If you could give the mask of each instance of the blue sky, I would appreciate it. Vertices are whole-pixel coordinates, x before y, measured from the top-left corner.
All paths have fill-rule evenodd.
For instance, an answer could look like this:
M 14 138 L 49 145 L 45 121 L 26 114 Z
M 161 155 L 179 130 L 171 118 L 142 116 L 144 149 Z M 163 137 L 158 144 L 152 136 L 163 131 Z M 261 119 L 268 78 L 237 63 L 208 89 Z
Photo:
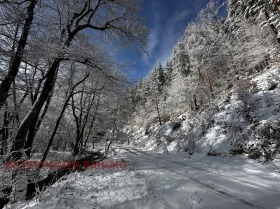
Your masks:
M 208 0 L 142 0 L 143 14 L 146 19 L 146 23 L 149 28 L 148 43 L 148 55 L 129 52 L 123 52 L 120 56 L 122 61 L 130 62 L 134 64 L 126 70 L 131 80 L 135 81 L 146 76 L 156 65 L 160 61 L 164 66 L 166 61 L 172 54 L 174 46 L 183 35 L 188 22 L 194 19 L 199 11 L 210 1 Z

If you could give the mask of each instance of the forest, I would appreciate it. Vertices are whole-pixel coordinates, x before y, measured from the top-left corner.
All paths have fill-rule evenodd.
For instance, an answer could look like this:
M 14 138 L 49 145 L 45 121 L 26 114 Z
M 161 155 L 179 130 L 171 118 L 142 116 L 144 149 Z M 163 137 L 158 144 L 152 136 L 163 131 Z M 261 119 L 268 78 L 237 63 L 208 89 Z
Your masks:
M 0 0 L 0 174 L 0 203 L 1 207 L 8 203 L 7 208 L 25 208 L 16 204 L 22 201 L 27 201 L 30 185 L 34 184 L 33 192 L 37 191 L 35 198 L 41 198 L 46 186 L 39 183 L 45 176 L 42 163 L 49 159 L 62 160 L 110 159 L 114 156 L 121 156 L 124 150 L 133 153 L 137 147 L 139 155 L 146 150 L 155 153 L 183 153 L 190 157 L 198 154 L 215 157 L 242 156 L 263 163 L 280 163 L 280 122 L 279 118 L 280 80 L 280 0 L 229 0 L 225 2 L 210 0 L 192 21 L 188 22 L 184 33 L 174 48 L 172 56 L 163 63 L 158 63 L 145 78 L 133 83 L 123 69 L 129 68 L 128 63 L 118 60 L 119 51 L 124 49 L 139 54 L 147 53 L 149 29 L 142 14 L 141 0 Z M 38 168 L 33 171 L 17 169 L 7 170 L 4 164 L 8 162 L 17 162 L 21 164 L 31 160 L 39 160 Z M 70 173 L 57 174 L 55 178 L 48 172 L 48 178 L 59 180 Z M 221 10 L 227 7 L 227 16 L 221 14 Z M 250 206 L 254 208 L 266 208 L 259 205 Z M 177 207 L 171 204 L 171 208 L 187 208 L 182 206 Z M 275 200 L 275 205 L 279 207 L 280 203 Z

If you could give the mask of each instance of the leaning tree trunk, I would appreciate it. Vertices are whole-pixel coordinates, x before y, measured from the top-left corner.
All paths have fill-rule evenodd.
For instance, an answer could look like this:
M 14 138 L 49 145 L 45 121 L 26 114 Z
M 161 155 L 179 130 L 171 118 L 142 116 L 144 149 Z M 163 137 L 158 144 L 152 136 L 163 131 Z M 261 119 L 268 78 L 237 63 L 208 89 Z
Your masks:
M 43 164 L 43 163 L 46 159 L 51 146 L 54 138 L 56 134 L 58 128 L 61 120 L 63 117 L 65 111 L 67 107 L 69 101 L 71 97 L 69 96 L 68 96 L 61 111 L 59 116 L 57 120 L 53 131 L 52 134 L 49 139 L 48 142 L 47 146 L 45 150 L 42 158 L 41 161 L 40 165 L 39 170 L 42 168 Z
M 35 117 L 32 123 L 29 128 L 27 137 L 24 148 L 25 148 L 25 152 L 28 158 L 29 156 L 30 158 L 32 149 L 34 139 L 36 134 L 39 129 L 44 117 L 45 117 L 46 114 L 52 98 L 54 88 L 54 84 L 52 90 L 50 93 L 46 101 L 45 105 L 44 110 L 40 117 L 39 118 L 39 114 L 36 118 Z M 56 81 L 56 78 L 55 79 Z
M 8 132 L 9 116 L 10 118 L 7 108 L 6 109 L 4 115 L 3 128 L 2 128 L 0 133 L 2 134 L 1 147 L 0 155 L 2 155 L 6 154 L 7 146 L 8 136 L 9 132 Z
M 279 33 L 276 28 L 274 24 L 272 23 L 271 23 L 269 15 L 267 11 L 265 9 L 264 13 L 267 21 L 270 27 L 270 28 L 274 35 L 276 40 L 277 40 L 277 41 L 280 46 L 280 38 Z
M 86 149 L 87 144 L 91 133 L 92 131 L 95 120 L 95 117 L 94 117 L 91 122 L 89 127 L 88 130 L 86 137 L 86 139 L 84 143 L 84 149 Z
M 24 152 L 24 146 L 26 137 L 31 124 L 38 119 L 41 110 L 51 91 L 52 91 L 56 76 L 61 60 L 62 59 L 55 59 L 50 68 L 47 74 L 45 83 L 41 93 L 37 100 L 34 104 L 31 109 L 27 115 L 21 123 L 12 145 L 11 152 L 11 156 L 12 160 L 17 161 L 21 164 L 23 159 L 27 159 L 23 156 Z M 11 195 L 11 201 L 20 200 L 25 200 L 25 196 L 27 187 L 28 179 L 26 171 L 18 169 L 13 171 L 12 175 L 12 179 L 13 185 Z
M 5 102 L 8 96 L 8 93 L 14 80 L 18 73 L 22 59 L 25 47 L 27 43 L 27 41 L 32 23 L 33 22 L 34 14 L 35 7 L 37 3 L 37 0 L 32 0 L 27 10 L 27 17 L 25 21 L 22 34 L 18 42 L 18 45 L 15 53 L 11 61 L 11 63 L 9 67 L 7 76 L 4 79 L 1 84 L 0 89 L 0 109 L 1 109 Z
M 61 120 L 63 117 L 65 111 L 73 94 L 76 87 L 83 82 L 88 78 L 88 75 L 86 75 L 83 79 L 75 84 L 71 89 L 68 96 L 67 97 L 64 103 L 63 107 L 57 120 L 53 131 L 51 137 L 49 138 L 47 146 L 45 150 L 42 158 L 41 161 L 39 169 L 39 171 L 42 167 L 43 163 L 46 159 L 48 153 L 50 149 L 52 143 L 55 136 Z
M 21 150 L 24 149 L 25 140 L 29 129 L 30 128 L 30 124 L 34 123 L 38 119 L 40 112 L 43 107 L 44 104 L 53 88 L 55 84 L 55 80 L 56 76 L 61 60 L 62 59 L 55 59 L 47 74 L 47 77 L 44 86 L 40 95 L 36 102 L 34 104 L 29 112 L 20 125 L 11 149 L 12 155 L 12 159 L 14 160 L 18 160 L 22 157 L 22 153 Z

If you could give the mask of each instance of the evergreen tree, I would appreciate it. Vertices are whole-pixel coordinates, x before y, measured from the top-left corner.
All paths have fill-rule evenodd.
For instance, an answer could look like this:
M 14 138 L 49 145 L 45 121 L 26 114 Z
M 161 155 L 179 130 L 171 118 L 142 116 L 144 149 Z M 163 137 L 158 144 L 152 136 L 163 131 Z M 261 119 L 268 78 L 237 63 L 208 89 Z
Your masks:
M 169 85 L 172 79 L 173 75 L 173 69 L 172 62 L 171 60 L 167 60 L 166 66 L 165 68 L 166 80 L 166 84 Z
M 153 89 L 151 90 L 158 94 L 162 92 L 164 84 L 165 84 L 165 74 L 161 64 L 159 62 L 158 64 L 154 69 L 151 74 L 149 78 L 151 88 Z

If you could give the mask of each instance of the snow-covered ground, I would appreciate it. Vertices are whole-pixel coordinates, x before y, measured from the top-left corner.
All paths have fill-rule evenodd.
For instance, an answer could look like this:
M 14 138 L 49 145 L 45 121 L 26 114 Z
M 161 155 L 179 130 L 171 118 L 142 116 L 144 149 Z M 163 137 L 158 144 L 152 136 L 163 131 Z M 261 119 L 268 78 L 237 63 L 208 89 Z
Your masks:
M 78 208 L 127 209 L 134 208 L 179 209 L 212 208 L 233 208 L 280 209 L 280 157 L 278 145 L 279 141 L 280 113 L 279 109 L 280 91 L 280 67 L 275 67 L 258 75 L 253 76 L 242 84 L 220 94 L 219 97 L 196 112 L 189 112 L 182 115 L 175 120 L 169 121 L 161 126 L 153 123 L 147 132 L 147 127 L 126 127 L 129 138 L 126 145 L 115 147 L 113 153 L 117 154 L 116 160 L 124 159 L 128 164 L 127 169 L 104 170 L 97 170 L 91 169 L 84 172 L 75 172 L 57 182 L 31 201 L 7 206 L 7 208 L 30 208 L 34 209 L 51 208 L 55 209 Z M 264 163 L 263 157 L 258 157 L 258 161 L 247 158 L 255 148 L 265 157 L 264 149 L 271 151 L 272 161 Z M 233 154 L 234 146 L 244 149 L 240 156 Z M 212 151 L 218 155 L 214 157 L 207 156 Z
M 8 208 L 30 208 L 34 209 L 51 208 L 56 209 L 81 208 L 79 209 L 96 208 L 113 209 L 122 208 L 127 209 L 134 208 L 145 209 L 143 208 L 169 209 L 178 208 L 182 209 L 193 208 L 216 208 L 226 209 L 247 208 L 270 209 L 280 209 L 280 190 L 279 186 L 280 178 L 279 168 L 275 165 L 266 166 L 244 157 L 207 157 L 203 155 L 194 155 L 191 159 L 181 153 L 172 154 L 158 153 L 146 151 L 142 151 L 132 147 L 128 148 L 117 147 L 122 154 L 115 160 L 123 159 L 127 161 L 127 169 L 105 170 L 89 170 L 80 173 L 76 172 L 58 182 L 49 188 L 34 200 L 27 202 L 14 205 L 9 205 Z

